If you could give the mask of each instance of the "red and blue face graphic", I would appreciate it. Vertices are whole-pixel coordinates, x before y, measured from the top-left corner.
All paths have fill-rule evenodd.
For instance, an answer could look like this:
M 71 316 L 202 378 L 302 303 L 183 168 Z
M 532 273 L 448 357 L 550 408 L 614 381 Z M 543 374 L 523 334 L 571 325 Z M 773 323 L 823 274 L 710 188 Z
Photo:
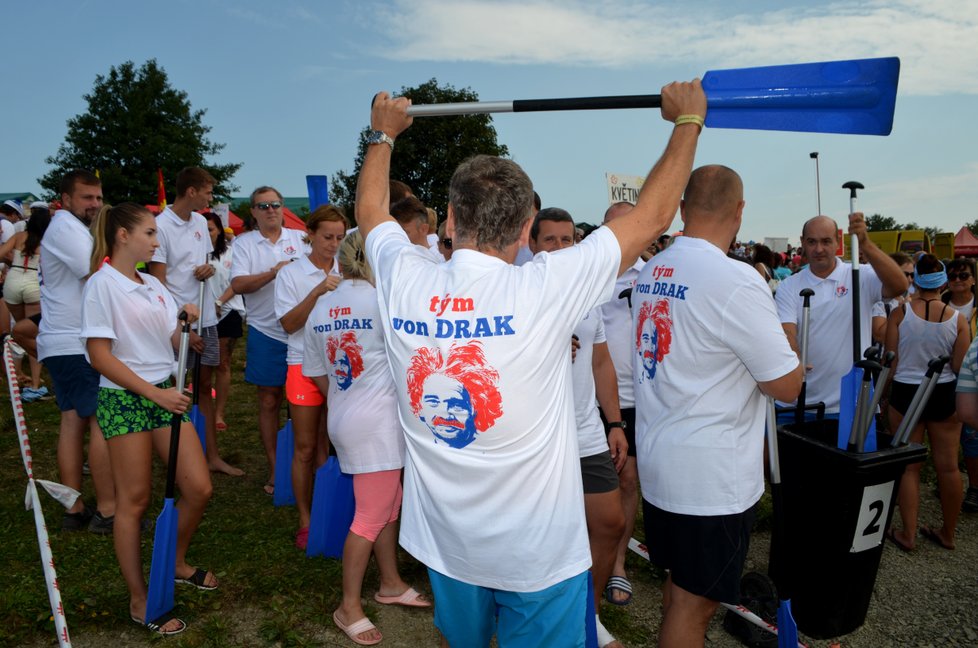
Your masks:
M 413 356 L 407 372 L 407 384 L 412 411 L 429 429 L 437 440 L 453 448 L 464 448 L 475 440 L 479 434 L 488 430 L 502 414 L 501 396 L 497 386 L 499 375 L 486 361 L 480 341 L 473 341 L 464 345 L 452 344 L 446 358 L 438 348 L 421 348 Z
M 639 382 L 654 379 L 657 368 L 669 352 L 672 338 L 672 322 L 669 310 L 669 301 L 664 298 L 655 302 L 643 302 L 640 308 L 637 320 L 636 333 L 636 348 L 642 368 L 639 374 Z
M 327 338 L 327 357 L 330 363 L 333 381 L 342 392 L 348 389 L 356 378 L 363 372 L 363 350 L 357 340 L 355 332 L 347 331 L 338 336 L 332 335 Z

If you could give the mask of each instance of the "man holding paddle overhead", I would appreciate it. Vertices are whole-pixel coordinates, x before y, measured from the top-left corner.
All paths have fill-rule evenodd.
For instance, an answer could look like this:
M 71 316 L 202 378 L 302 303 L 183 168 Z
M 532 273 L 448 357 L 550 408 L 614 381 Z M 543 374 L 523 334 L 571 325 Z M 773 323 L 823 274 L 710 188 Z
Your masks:
M 736 172 L 722 165 L 698 167 L 691 175 L 681 204 L 685 233 L 641 269 L 632 294 L 637 459 L 642 490 L 646 541 L 652 562 L 671 571 L 663 590 L 664 615 L 659 646 L 702 646 L 708 623 L 720 602 L 736 604 L 753 518 L 753 507 L 764 492 L 762 463 L 767 396 L 791 400 L 800 392 L 802 371 L 781 329 L 767 284 L 751 266 L 725 256 L 740 227 L 744 205 L 742 181 Z
M 662 117 L 676 124 L 665 152 L 646 181 L 634 210 L 559 254 L 542 254 L 520 267 L 512 265 L 520 246 L 528 244 L 534 190 L 525 172 L 513 161 L 481 155 L 468 160 L 455 171 L 449 190 L 447 233 L 454 243 L 452 263 L 438 263 L 425 251 L 413 245 L 389 214 L 388 175 L 396 137 L 410 126 L 409 100 L 380 93 L 374 98 L 368 146 L 357 188 L 356 217 L 375 276 L 387 352 L 398 393 L 399 414 L 407 444 L 401 545 L 427 566 L 437 604 L 435 622 L 452 647 L 487 646 L 495 633 L 500 646 L 584 646 L 589 557 L 567 343 L 576 324 L 594 307 L 614 297 L 614 280 L 670 225 L 689 174 L 707 104 L 699 82 L 672 84 L 663 89 Z M 476 437 L 462 448 L 439 442 L 419 415 L 416 405 L 441 398 L 433 391 L 412 399 L 410 372 L 421 361 L 444 373 L 477 366 L 485 397 L 473 408 Z M 575 292 L 560 289 L 573 284 Z
M 839 230 L 836 222 L 827 216 L 817 216 L 805 222 L 801 237 L 802 248 L 809 263 L 808 267 L 782 281 L 775 297 L 782 326 L 794 350 L 800 350 L 798 335 L 803 305 L 801 289 L 812 289 L 808 361 L 811 368 L 806 379 L 806 402 L 813 404 L 824 401 L 826 416 L 837 417 L 840 406 L 840 380 L 852 367 L 853 359 L 851 338 L 854 327 L 852 299 L 852 265 L 835 257 L 839 242 Z M 867 347 L 871 342 L 871 311 L 875 302 L 901 295 L 907 290 L 908 281 L 900 267 L 867 237 L 867 227 L 862 213 L 853 213 L 849 219 L 850 233 L 858 235 L 860 251 L 871 266 L 860 270 L 860 338 Z

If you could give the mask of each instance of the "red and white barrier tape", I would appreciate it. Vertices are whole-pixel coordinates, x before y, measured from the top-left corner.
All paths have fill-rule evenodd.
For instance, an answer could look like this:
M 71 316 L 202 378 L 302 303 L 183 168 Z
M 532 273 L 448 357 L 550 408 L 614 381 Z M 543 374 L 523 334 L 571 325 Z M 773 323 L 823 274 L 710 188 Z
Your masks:
M 26 507 L 33 510 L 42 566 L 60 648 L 70 648 L 71 644 L 52 555 L 49 538 L 33 473 L 31 450 L 12 350 L 9 339 L 3 346 L 3 355 L 14 418 L 21 453 L 28 479 Z
M 724 608 L 734 613 L 755 625 L 775 635 L 778 634 L 777 626 L 769 623 L 744 606 L 721 603 Z M 646 546 L 638 541 L 634 538 L 630 538 L 628 546 L 633 552 L 647 560 L 651 560 Z M 798 648 L 808 648 L 807 645 L 799 641 Z

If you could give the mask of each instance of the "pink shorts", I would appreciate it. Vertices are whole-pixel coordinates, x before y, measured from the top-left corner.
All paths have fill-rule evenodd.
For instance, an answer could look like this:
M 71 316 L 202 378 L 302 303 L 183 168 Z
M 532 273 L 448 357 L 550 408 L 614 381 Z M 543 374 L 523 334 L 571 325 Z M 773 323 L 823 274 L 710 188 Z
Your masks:
M 355 516 L 350 528 L 351 532 L 374 543 L 386 526 L 398 519 L 402 498 L 401 469 L 384 471 L 353 474 L 353 483 L 356 505 Z
M 289 365 L 287 371 L 287 375 L 285 387 L 287 399 L 290 404 L 300 406 L 320 406 L 326 401 L 314 381 L 310 378 L 302 374 L 302 365 Z

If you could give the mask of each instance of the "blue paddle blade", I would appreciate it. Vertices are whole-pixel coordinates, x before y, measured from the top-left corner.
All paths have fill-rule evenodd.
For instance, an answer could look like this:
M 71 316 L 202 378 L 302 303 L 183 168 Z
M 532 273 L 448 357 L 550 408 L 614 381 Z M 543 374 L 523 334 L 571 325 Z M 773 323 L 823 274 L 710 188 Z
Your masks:
M 857 403 L 863 375 L 863 369 L 859 367 L 853 367 L 850 372 L 843 376 L 840 383 L 840 402 L 838 432 L 838 448 L 846 451 L 855 417 L 855 408 Z
M 190 413 L 189 418 L 197 433 L 202 448 L 206 457 L 206 419 L 198 405 L 194 405 Z
M 289 419 L 283 428 L 278 432 L 276 446 L 276 456 L 274 480 L 274 486 L 273 505 L 277 507 L 295 505 L 296 502 L 292 483 L 291 470 L 294 454 L 294 437 L 291 418 Z
M 316 472 L 315 476 L 309 533 L 307 547 L 307 556 L 323 555 L 328 558 L 342 559 L 343 550 L 355 513 L 355 503 L 352 475 L 341 473 L 338 458 L 331 456 Z
M 777 614 L 778 640 L 778 648 L 798 648 L 798 639 L 797 626 L 791 612 L 791 604 L 790 600 L 782 600 L 779 606 Z
M 167 498 L 157 520 L 154 541 L 147 595 L 147 602 L 144 621 L 153 621 L 174 608 L 175 562 L 175 555 L 177 540 L 178 514 L 172 498 Z
M 891 57 L 711 71 L 707 72 L 702 81 L 708 100 L 707 126 L 713 128 L 728 128 L 854 134 L 889 135 L 892 127 L 900 65 L 899 58 Z
M 328 180 L 327 176 L 315 175 L 307 175 L 306 177 L 309 200 L 309 209 L 311 213 L 318 207 L 322 205 L 328 205 L 330 202 L 328 190 Z

